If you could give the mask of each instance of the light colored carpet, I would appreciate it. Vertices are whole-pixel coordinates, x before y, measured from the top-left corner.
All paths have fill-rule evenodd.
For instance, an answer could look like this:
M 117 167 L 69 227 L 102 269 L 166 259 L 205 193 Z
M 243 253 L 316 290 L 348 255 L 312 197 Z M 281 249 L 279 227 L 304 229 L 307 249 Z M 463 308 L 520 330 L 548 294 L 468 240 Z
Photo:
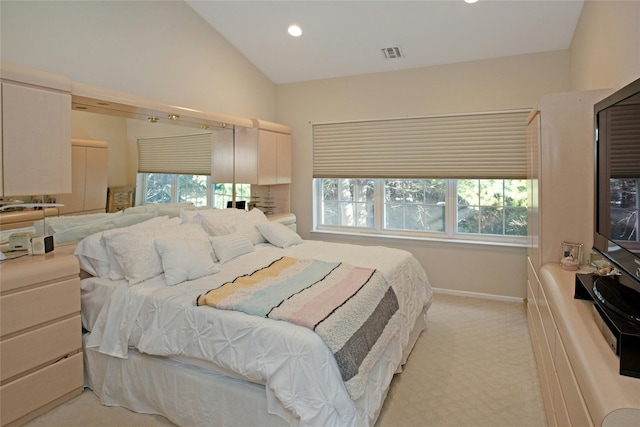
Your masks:
M 428 316 L 428 327 L 416 344 L 403 373 L 395 376 L 376 427 L 546 427 L 546 423 L 538 378 L 526 321 L 525 308 L 523 304 L 440 294 L 436 294 Z M 28 427 L 143 427 L 174 426 L 161 416 L 137 414 L 123 408 L 102 406 L 94 394 L 88 390 L 79 396 L 28 423 Z

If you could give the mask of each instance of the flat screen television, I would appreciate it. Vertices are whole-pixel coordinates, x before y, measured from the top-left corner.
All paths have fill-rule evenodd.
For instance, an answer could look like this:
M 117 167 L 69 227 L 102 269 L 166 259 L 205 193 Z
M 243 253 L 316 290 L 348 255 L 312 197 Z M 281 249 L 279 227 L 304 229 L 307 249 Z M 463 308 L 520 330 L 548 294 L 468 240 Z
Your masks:
M 639 216 L 640 206 L 640 78 L 594 105 L 595 137 L 595 216 L 594 249 L 608 259 L 621 273 L 620 282 L 640 292 L 640 220 Z

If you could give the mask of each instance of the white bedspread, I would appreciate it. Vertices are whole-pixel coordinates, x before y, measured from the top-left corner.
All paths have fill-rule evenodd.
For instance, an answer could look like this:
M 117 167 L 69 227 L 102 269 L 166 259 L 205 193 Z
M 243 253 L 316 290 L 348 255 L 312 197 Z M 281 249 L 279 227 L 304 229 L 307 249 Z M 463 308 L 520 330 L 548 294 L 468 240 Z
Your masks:
M 195 306 L 195 300 L 198 295 L 275 260 L 284 255 L 328 261 L 341 261 L 358 266 L 376 268 L 383 274 L 398 296 L 399 310 L 407 321 L 390 345 L 396 347 L 388 361 L 390 374 L 380 379 L 379 389 L 365 397 L 378 403 L 369 403 L 367 411 L 377 410 L 393 374 L 401 362 L 403 348 L 407 345 L 411 327 L 432 297 L 432 292 L 423 269 L 411 254 L 405 251 L 380 247 L 366 247 L 305 240 L 302 244 L 282 250 L 269 245 L 258 245 L 255 252 L 241 256 L 223 265 L 220 273 L 171 287 L 165 285 L 163 275 L 131 287 L 124 282 L 114 282 L 107 292 L 91 284 L 93 279 L 83 279 L 83 318 L 86 328 L 92 331 L 87 347 L 96 347 L 102 353 L 121 358 L 127 358 L 129 344 L 143 353 L 165 356 L 182 356 L 211 362 L 223 370 L 244 379 L 265 385 L 270 413 L 278 414 L 284 407 L 300 420 L 300 426 L 353 426 L 368 425 L 367 414 L 359 413 L 347 392 L 332 354 L 320 338 L 311 330 L 285 322 L 262 318 L 238 312 Z M 92 299 L 91 294 L 100 294 L 99 299 L 107 298 L 103 305 Z

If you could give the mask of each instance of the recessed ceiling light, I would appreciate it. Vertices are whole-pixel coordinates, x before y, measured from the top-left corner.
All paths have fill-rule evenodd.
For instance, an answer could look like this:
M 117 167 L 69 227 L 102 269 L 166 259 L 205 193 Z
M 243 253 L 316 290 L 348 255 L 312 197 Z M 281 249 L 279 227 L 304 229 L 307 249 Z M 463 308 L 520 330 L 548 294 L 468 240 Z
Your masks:
M 475 3 L 479 0 L 464 0 L 466 3 L 471 4 Z
M 302 31 L 300 27 L 296 25 L 292 25 L 288 28 L 288 32 L 291 36 L 295 37 L 299 37 L 302 33 Z

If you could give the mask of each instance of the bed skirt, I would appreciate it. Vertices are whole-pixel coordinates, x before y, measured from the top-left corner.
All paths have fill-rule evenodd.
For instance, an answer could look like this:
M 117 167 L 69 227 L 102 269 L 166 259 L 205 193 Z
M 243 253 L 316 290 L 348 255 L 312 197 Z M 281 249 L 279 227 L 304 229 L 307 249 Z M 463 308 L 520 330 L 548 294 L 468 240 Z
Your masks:
M 298 420 L 277 401 L 269 402 L 263 385 L 228 376 L 213 369 L 208 369 L 171 358 L 142 354 L 133 349 L 129 350 L 128 360 L 101 354 L 93 348 L 84 348 L 85 383 L 99 398 L 103 405 L 124 407 L 139 413 L 163 415 L 178 426 L 254 426 L 267 427 L 298 426 Z M 354 403 L 364 426 L 374 426 L 387 393 L 388 387 L 379 399 L 375 393 L 366 393 Z M 395 373 L 400 372 L 420 334 L 426 325 L 427 306 L 422 315 L 418 316 L 409 338 L 408 344 L 403 351 L 402 363 L 396 367 Z M 384 366 L 379 361 L 371 376 L 384 375 Z M 89 333 L 83 338 L 86 343 Z

